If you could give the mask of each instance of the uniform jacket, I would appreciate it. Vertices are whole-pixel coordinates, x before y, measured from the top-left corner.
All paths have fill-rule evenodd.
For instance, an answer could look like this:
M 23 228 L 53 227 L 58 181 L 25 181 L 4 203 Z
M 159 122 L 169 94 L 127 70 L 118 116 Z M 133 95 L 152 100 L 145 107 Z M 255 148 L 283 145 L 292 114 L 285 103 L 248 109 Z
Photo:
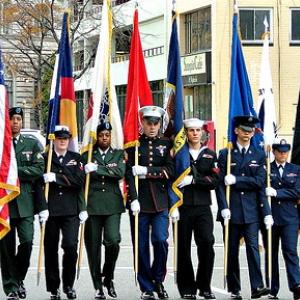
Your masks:
M 211 150 L 210 150 L 206 146 L 202 147 L 198 157 L 195 161 L 190 154 L 191 170 L 190 175 L 193 175 L 193 183 L 184 187 L 183 205 L 204 205 L 208 206 L 211 205 L 211 198 L 210 191 L 216 188 L 219 182 L 220 175 L 219 174 L 219 170 L 217 166 L 217 158 L 215 152 Z
M 277 192 L 277 196 L 271 198 L 272 213 L 274 220 L 275 225 L 298 224 L 299 220 L 298 217 L 297 200 L 300 199 L 300 167 L 296 165 L 290 163 L 286 163 L 284 169 L 283 173 L 281 177 L 275 161 L 271 163 L 271 185 Z
M 119 181 L 124 177 L 126 167 L 124 157 L 124 152 L 121 150 L 116 150 L 111 148 L 107 151 L 104 161 L 97 146 L 93 148 L 92 162 L 93 162 L 99 165 L 97 171 L 90 173 L 90 183 L 87 206 L 88 215 L 110 215 L 124 212 L 124 205 L 122 193 L 120 189 Z M 87 152 L 83 156 L 83 160 L 86 165 L 87 159 Z
M 250 146 L 243 161 L 242 155 L 236 145 L 234 145 L 231 154 L 231 172 L 236 178 L 236 184 L 230 186 L 230 199 L 231 223 L 238 224 L 246 224 L 260 221 L 260 215 L 265 216 L 271 214 L 271 210 L 268 204 L 267 199 L 264 195 L 265 184 L 266 180 L 266 173 L 264 165 L 265 157 L 263 150 Z M 226 175 L 227 161 L 227 148 L 220 151 L 218 162 L 221 173 L 221 182 L 217 190 L 217 198 L 219 209 L 219 211 L 228 207 L 226 199 L 226 187 L 224 183 L 224 176 Z
M 17 164 L 18 168 L 18 175 L 20 183 L 20 195 L 9 203 L 10 217 L 12 218 L 25 217 L 34 216 L 34 207 L 35 207 L 33 194 L 34 182 L 42 176 L 44 169 L 44 160 L 37 142 L 34 138 L 29 137 L 20 135 L 17 144 L 15 148 Z
M 49 184 L 48 208 L 50 216 L 63 216 L 78 215 L 79 212 L 86 209 L 83 193 L 84 177 L 83 165 L 82 163 L 80 154 L 74 152 L 68 151 L 64 157 L 61 164 L 55 152 L 53 152 L 51 167 L 51 172 L 56 173 L 56 181 Z M 45 160 L 47 163 L 47 155 L 45 155 Z
M 163 137 L 149 138 L 143 134 L 139 140 L 140 144 L 138 152 L 139 158 L 139 165 L 147 167 L 147 173 L 144 179 L 139 179 L 138 195 L 135 186 L 134 177 L 132 173 L 132 166 L 135 164 L 134 159 L 135 149 L 131 148 L 127 149 L 128 158 L 127 162 L 126 179 L 128 186 L 128 200 L 131 201 L 136 199 L 140 200 L 141 212 L 159 212 L 168 209 L 168 185 L 174 174 L 174 165 L 170 153 L 172 146 L 171 141 L 167 138 Z

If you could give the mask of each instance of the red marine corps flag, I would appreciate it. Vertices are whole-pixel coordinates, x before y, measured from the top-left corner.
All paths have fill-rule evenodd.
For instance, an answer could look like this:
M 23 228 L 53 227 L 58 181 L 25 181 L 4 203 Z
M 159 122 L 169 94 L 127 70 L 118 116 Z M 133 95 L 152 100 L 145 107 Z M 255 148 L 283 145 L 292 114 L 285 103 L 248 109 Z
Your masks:
M 4 237 L 6 233 L 10 230 L 9 219 L 9 213 L 8 202 L 12 200 L 19 195 L 20 191 L 19 186 L 17 164 L 14 150 L 12 140 L 9 115 L 8 98 L 6 92 L 4 81 L 4 75 L 2 59 L 2 53 L 0 49 L 0 171 L 1 169 L 0 176 L 0 239 Z

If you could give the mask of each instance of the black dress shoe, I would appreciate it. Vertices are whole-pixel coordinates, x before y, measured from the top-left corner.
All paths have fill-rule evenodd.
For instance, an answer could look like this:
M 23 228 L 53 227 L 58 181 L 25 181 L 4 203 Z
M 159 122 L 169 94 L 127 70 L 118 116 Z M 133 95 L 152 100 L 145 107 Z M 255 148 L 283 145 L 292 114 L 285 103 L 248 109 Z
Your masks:
M 157 294 L 159 299 L 164 299 L 168 298 L 168 294 L 165 289 L 162 283 L 158 282 L 156 283 L 155 284 L 155 291 Z
M 241 294 L 239 293 L 241 292 L 237 292 L 235 293 L 231 293 L 231 297 L 230 298 L 232 299 L 241 300 L 242 298 Z
M 95 299 L 106 299 L 105 294 L 104 294 L 102 286 L 100 288 L 96 290 L 95 295 Z
M 76 299 L 77 297 L 75 289 L 69 286 L 64 289 L 64 293 L 66 294 L 68 299 Z
M 7 296 L 7 298 L 5 299 L 10 300 L 19 300 L 18 293 L 16 292 L 10 292 Z
M 56 290 L 54 290 L 50 292 L 50 299 L 53 300 L 59 300 L 61 299 L 60 294 L 60 290 L 58 289 Z
M 184 299 L 196 299 L 196 295 L 194 294 L 189 293 L 185 293 L 181 295 L 181 298 Z
M 205 299 L 216 299 L 215 294 L 210 291 L 203 291 L 205 292 L 201 292 L 200 291 L 199 296 L 204 298 Z
M 268 291 L 270 290 L 264 287 L 260 287 L 262 288 L 258 288 L 252 291 L 251 298 L 252 299 L 257 299 L 261 297 L 262 296 L 268 295 L 270 291 Z
M 113 298 L 117 298 L 117 295 L 115 290 L 113 281 L 111 280 L 107 282 L 105 281 L 104 280 L 104 285 L 107 289 L 108 295 Z
M 18 297 L 21 299 L 25 299 L 26 297 L 27 296 L 25 287 L 23 281 L 20 281 L 19 284 L 19 289 L 17 293 L 18 293 Z
M 294 300 L 296 300 L 300 299 L 300 284 L 297 284 L 297 285 L 293 287 L 292 292 L 293 290 Z
M 146 300 L 152 300 L 156 299 L 153 292 L 151 291 L 145 291 L 147 292 L 142 292 L 141 297 L 141 299 Z

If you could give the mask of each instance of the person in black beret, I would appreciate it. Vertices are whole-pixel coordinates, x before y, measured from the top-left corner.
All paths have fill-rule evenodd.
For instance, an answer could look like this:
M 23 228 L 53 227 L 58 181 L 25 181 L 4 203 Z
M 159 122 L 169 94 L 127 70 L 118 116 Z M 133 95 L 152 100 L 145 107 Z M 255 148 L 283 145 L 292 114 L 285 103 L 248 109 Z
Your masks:
M 272 147 L 275 159 L 271 164 L 271 187 L 266 187 L 266 195 L 271 197 L 271 203 L 272 213 L 274 220 L 274 224 L 272 228 L 272 276 L 271 289 L 269 299 L 278 299 L 277 295 L 279 291 L 279 266 L 278 262 L 279 242 L 281 241 L 282 252 L 285 263 L 289 288 L 293 295 L 294 299 L 300 299 L 300 280 L 299 259 L 297 251 L 298 239 L 298 227 L 299 219 L 298 215 L 297 202 L 300 197 L 300 166 L 287 162 L 291 146 L 284 138 L 273 143 Z
M 231 294 L 231 299 L 242 299 L 240 279 L 239 260 L 240 239 L 243 235 L 245 241 L 251 288 L 251 299 L 255 299 L 268 294 L 268 289 L 264 287 L 260 265 L 260 259 L 258 243 L 258 234 L 261 215 L 263 215 L 265 225 L 268 229 L 272 226 L 273 222 L 270 209 L 264 191 L 266 179 L 265 162 L 265 155 L 263 150 L 256 148 L 250 143 L 255 131 L 255 127 L 259 120 L 255 117 L 251 116 L 236 116 L 234 119 L 234 131 L 236 135 L 236 140 L 231 151 L 230 174 L 227 175 L 227 170 L 228 148 L 220 150 L 218 162 L 221 173 L 222 182 L 217 189 L 217 196 L 219 211 L 218 216 L 218 220 L 229 227 L 228 250 L 228 260 L 227 279 L 228 289 Z M 226 186 L 230 186 L 230 205 L 229 207 L 226 198 Z
M 44 167 L 44 160 L 40 148 L 36 139 L 20 134 L 23 121 L 23 110 L 19 107 L 14 107 L 9 109 L 10 123 L 18 169 L 18 175 L 20 183 L 20 195 L 9 203 L 9 207 L 10 225 L 11 229 L 6 236 L 2 239 L 0 244 L 1 254 L 1 268 L 3 288 L 8 300 L 26 299 L 27 293 L 25 288 L 24 281 L 26 275 L 29 267 L 32 248 L 34 229 L 33 221 L 35 212 L 36 200 L 34 196 L 35 184 L 38 179 L 42 176 Z M 48 215 L 47 205 L 44 198 L 39 197 L 40 202 L 38 214 L 42 223 L 46 222 Z M 16 252 L 16 233 L 18 236 L 19 244 Z
M 119 244 L 121 240 L 120 229 L 120 224 L 121 214 L 125 211 L 122 193 L 120 189 L 119 182 L 125 175 L 125 168 L 124 151 L 111 148 L 111 133 L 112 127 L 109 122 L 105 122 L 98 125 L 97 130 L 97 141 L 93 149 L 91 162 L 87 163 L 88 157 L 87 153 L 83 153 L 83 160 L 86 174 L 90 174 L 90 184 L 87 205 L 87 209 L 89 217 L 86 223 L 85 232 L 85 240 L 90 272 L 95 290 L 95 299 L 106 299 L 103 289 L 104 285 L 107 289 L 108 295 L 113 298 L 117 298 L 117 294 L 113 283 L 115 267 L 120 248 Z M 105 248 L 105 259 L 102 268 L 101 263 L 101 248 L 102 242 Z

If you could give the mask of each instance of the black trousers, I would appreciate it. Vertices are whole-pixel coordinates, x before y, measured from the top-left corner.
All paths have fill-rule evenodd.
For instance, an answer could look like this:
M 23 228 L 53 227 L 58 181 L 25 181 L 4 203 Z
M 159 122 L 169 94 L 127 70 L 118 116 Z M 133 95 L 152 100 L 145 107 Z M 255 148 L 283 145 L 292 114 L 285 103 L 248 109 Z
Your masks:
M 7 234 L 0 242 L 1 260 L 1 264 L 2 282 L 4 291 L 7 295 L 11 292 L 17 291 L 19 286 L 19 282 L 24 280 L 28 270 L 30 262 L 30 258 L 32 249 L 33 231 L 33 217 L 27 217 L 23 218 L 10 218 L 10 224 L 11 230 Z M 18 233 L 19 243 L 20 241 L 16 252 L 16 233 Z
M 114 271 L 120 248 L 119 244 L 121 240 L 120 231 L 120 220 L 121 214 L 115 214 L 111 215 L 90 215 L 86 222 L 85 231 L 85 242 L 91 276 L 93 281 L 94 288 L 99 289 L 102 285 L 102 277 L 104 277 L 104 283 L 108 282 L 114 278 Z M 101 248 L 102 242 L 105 247 L 105 259 L 101 273 Z
M 182 206 L 179 208 L 180 212 L 180 219 L 178 223 L 178 245 L 177 282 L 179 293 L 182 295 L 186 293 L 195 295 L 198 288 L 201 292 L 210 291 L 211 280 L 213 271 L 214 259 L 215 255 L 213 247 L 214 243 L 213 228 L 213 217 L 211 211 L 210 206 Z M 191 242 L 193 233 L 194 233 L 194 237 L 197 248 L 198 262 L 197 272 L 195 277 L 191 256 Z
M 62 233 L 62 239 L 61 246 L 64 251 L 62 259 L 62 274 L 63 290 L 67 287 L 73 287 L 76 273 L 77 251 L 78 240 L 79 220 L 78 215 L 74 216 L 68 216 L 50 217 L 46 223 L 44 244 L 45 248 L 45 265 L 46 283 L 47 291 L 51 292 L 57 290 L 60 285 L 59 262 L 58 251 L 60 232 Z

